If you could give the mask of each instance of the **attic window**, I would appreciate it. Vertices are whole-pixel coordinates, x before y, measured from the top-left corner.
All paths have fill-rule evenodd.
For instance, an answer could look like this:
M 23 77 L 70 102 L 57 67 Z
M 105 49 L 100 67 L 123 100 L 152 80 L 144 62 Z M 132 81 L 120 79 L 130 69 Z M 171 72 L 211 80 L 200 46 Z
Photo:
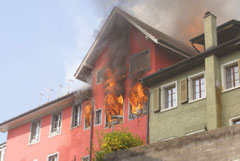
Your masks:
M 150 50 L 146 50 L 138 54 L 136 54 L 130 57 L 130 64 L 129 71 L 130 75 L 140 73 L 138 72 L 143 72 L 150 68 Z
M 96 74 L 96 84 L 98 84 L 102 83 L 104 74 L 104 69 L 100 69 L 102 70 L 98 70 Z

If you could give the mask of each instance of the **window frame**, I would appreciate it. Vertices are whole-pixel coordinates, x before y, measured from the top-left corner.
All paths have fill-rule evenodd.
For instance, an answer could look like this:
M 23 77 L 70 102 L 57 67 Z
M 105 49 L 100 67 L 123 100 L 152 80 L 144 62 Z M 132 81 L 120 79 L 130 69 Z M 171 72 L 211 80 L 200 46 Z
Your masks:
M 132 56 L 129 57 L 129 67 L 128 72 L 129 74 L 127 75 L 131 76 L 141 73 L 143 73 L 151 69 L 151 50 L 149 49 L 145 49 L 147 50 L 144 50 L 132 55 Z M 132 60 L 135 60 L 135 58 L 141 55 L 142 55 L 146 54 L 144 53 L 147 52 L 149 58 L 149 62 L 148 62 L 149 64 L 147 68 L 136 72 L 134 74 L 132 71 L 132 66 L 131 68 Z
M 188 93 L 189 99 L 188 103 L 190 103 L 204 99 L 207 97 L 206 88 L 206 83 L 205 72 L 202 72 L 195 74 L 188 77 Z M 199 78 L 202 77 L 204 78 L 204 89 L 205 87 L 204 94 L 205 96 L 200 98 L 194 99 L 193 98 L 193 80 Z
M 0 155 L 0 161 L 4 161 L 5 156 L 6 144 L 6 143 L 2 144 L 0 146 L 1 157 Z
M 100 109 L 96 109 L 94 115 L 95 115 L 94 120 L 94 126 L 98 126 L 102 124 L 103 120 L 102 122 L 103 112 L 102 108 L 98 108 Z M 96 124 L 96 115 L 97 117 L 96 113 L 99 111 L 101 111 L 100 120 L 101 120 L 99 124 Z
M 29 141 L 29 145 L 38 143 L 39 141 L 40 143 L 40 139 L 41 127 L 41 119 L 33 121 L 32 120 L 30 127 L 30 132 Z M 32 127 L 34 123 L 36 123 L 39 122 L 39 131 L 38 138 L 33 140 L 32 137 Z
M 62 114 L 62 110 L 57 112 L 56 112 L 51 115 L 51 121 L 50 132 L 49 137 L 51 137 L 61 134 L 62 120 L 62 116 L 63 118 Z M 61 116 L 61 120 L 60 118 L 61 123 L 59 129 L 59 131 L 56 131 L 52 132 L 53 120 L 53 116 L 57 114 L 60 114 Z
M 125 111 L 125 103 L 123 98 L 123 112 L 122 121 L 119 122 L 119 124 L 115 124 L 118 125 L 124 123 L 125 115 L 124 117 Z M 104 111 L 104 128 L 109 128 L 111 127 L 105 125 L 107 125 L 107 117 L 105 109 Z M 111 123 L 111 125 L 112 125 L 112 124 Z M 114 126 L 115 126 L 115 125 L 114 125 Z
M 55 152 L 57 153 L 49 154 L 47 157 L 47 161 L 51 161 L 49 160 L 50 158 L 51 157 L 56 155 L 57 157 L 57 161 L 59 161 L 59 152 Z
M 104 74 L 104 70 L 106 69 L 103 68 L 98 70 L 97 69 L 96 76 L 96 82 L 95 80 L 96 85 L 101 84 L 103 82 Z M 101 72 L 103 72 L 102 78 L 99 82 L 98 79 L 98 74 Z
M 229 125 L 231 126 L 235 125 L 234 122 L 235 121 L 239 120 L 240 122 L 240 115 L 237 116 L 229 118 Z
M 81 121 L 82 115 L 82 106 L 83 105 L 80 104 L 72 106 L 72 110 L 71 121 L 71 129 L 81 126 L 82 120 Z M 77 125 L 73 125 L 74 117 L 75 113 L 74 112 L 74 108 L 76 107 L 80 108 L 80 114 L 78 114 L 78 118 L 79 116 L 78 121 Z
M 177 84 L 177 80 L 163 85 L 160 87 L 161 91 L 161 96 L 160 100 L 161 98 L 161 103 L 160 108 L 161 106 L 160 112 L 162 112 L 177 108 L 178 104 L 178 91 Z M 175 86 L 176 92 L 176 105 L 171 107 L 166 108 L 165 105 L 165 98 L 166 100 L 165 96 L 165 93 L 166 89 L 170 88 L 170 87 L 174 86 Z
M 221 71 L 222 85 L 223 89 L 222 92 L 225 92 L 233 90 L 240 87 L 240 77 L 239 80 L 239 85 L 234 87 L 228 88 L 227 89 L 226 74 L 226 69 L 235 65 L 239 66 L 238 65 L 238 60 L 233 60 L 233 61 L 226 63 L 222 65 L 221 66 Z

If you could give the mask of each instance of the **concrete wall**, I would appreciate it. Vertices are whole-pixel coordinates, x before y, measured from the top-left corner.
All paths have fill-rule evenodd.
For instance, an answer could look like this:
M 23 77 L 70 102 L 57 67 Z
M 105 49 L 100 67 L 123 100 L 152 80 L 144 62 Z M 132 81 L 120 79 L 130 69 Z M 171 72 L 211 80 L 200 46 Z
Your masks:
M 190 76 L 204 71 L 204 66 L 200 66 L 190 70 L 184 73 L 175 76 L 165 81 L 161 82 L 150 88 L 151 93 L 155 88 L 159 88 L 163 85 L 176 81 L 177 81 L 177 107 L 167 111 L 159 112 L 155 113 L 153 110 L 153 94 L 150 95 L 150 121 L 149 125 L 150 131 L 150 144 L 159 140 L 173 137 L 182 136 L 189 133 L 201 130 L 203 130 L 207 123 L 207 119 L 206 98 L 195 102 L 189 103 L 181 104 L 180 95 L 180 81 Z
M 227 127 L 200 133 L 194 134 L 190 136 L 186 136 L 166 141 L 159 142 L 151 144 L 117 152 L 111 154 L 105 157 L 105 161 L 239 161 L 240 157 L 240 128 L 239 124 L 234 126 Z

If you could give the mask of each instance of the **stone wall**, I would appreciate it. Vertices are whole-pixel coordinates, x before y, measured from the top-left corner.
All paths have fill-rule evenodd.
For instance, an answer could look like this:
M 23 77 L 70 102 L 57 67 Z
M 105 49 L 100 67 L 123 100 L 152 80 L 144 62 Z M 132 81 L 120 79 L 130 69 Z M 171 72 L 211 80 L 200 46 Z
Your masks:
M 113 153 L 105 157 L 105 161 L 240 161 L 240 125 L 232 126 L 209 131 L 202 132 L 188 136 L 185 136 L 169 140 L 157 142 L 152 144 L 137 147 Z

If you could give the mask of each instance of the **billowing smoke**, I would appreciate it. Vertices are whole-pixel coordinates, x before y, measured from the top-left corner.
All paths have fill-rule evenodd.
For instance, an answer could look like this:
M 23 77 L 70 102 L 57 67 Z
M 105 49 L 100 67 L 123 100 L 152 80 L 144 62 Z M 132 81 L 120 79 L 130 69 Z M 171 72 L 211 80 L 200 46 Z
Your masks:
M 117 6 L 135 16 L 141 20 L 149 24 L 159 30 L 181 41 L 186 42 L 193 37 L 196 36 L 203 31 L 202 18 L 205 12 L 209 11 L 218 17 L 218 24 L 221 24 L 231 19 L 240 19 L 240 0 L 100 0 L 91 0 L 96 9 L 102 16 L 102 17 L 106 18 L 114 6 Z

